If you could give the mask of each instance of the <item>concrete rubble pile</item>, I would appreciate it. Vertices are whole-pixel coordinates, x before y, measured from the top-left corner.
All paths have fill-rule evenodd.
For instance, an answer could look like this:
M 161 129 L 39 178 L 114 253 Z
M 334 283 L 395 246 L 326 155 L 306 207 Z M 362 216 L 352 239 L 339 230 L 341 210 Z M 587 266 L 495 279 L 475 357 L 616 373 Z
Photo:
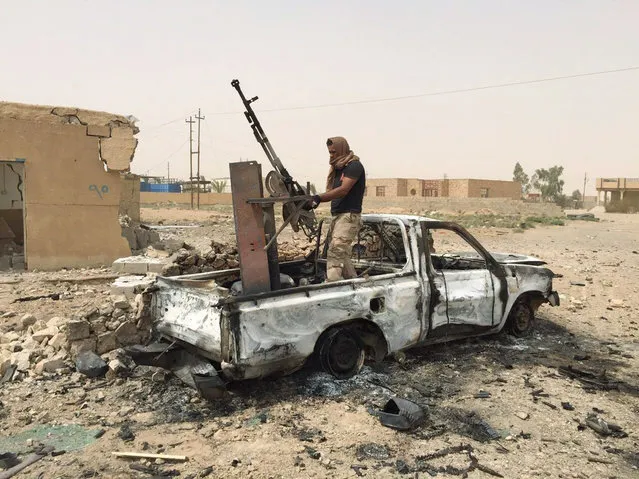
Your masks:
M 127 240 L 133 254 L 138 254 L 150 246 L 160 242 L 160 236 L 158 232 L 140 223 L 133 221 L 128 215 L 123 215 L 118 218 L 122 229 L 122 234 Z
M 74 362 L 81 353 L 90 352 L 100 355 L 106 355 L 123 347 L 147 341 L 150 335 L 151 319 L 149 312 L 150 294 L 137 294 L 132 305 L 124 295 L 113 296 L 112 301 L 85 310 L 70 318 L 54 317 L 44 321 L 27 312 L 20 320 L 21 331 L 11 331 L 0 334 L 0 379 L 8 370 L 15 368 L 12 378 L 16 380 L 28 376 L 58 373 L 62 374 L 71 372 Z
M 201 253 L 183 248 L 178 251 L 173 257 L 173 262 L 164 266 L 161 273 L 164 276 L 176 276 L 184 274 L 192 274 L 210 272 L 231 269 L 239 267 L 239 255 L 236 247 L 212 241 L 210 250 L 206 252 Z M 314 243 L 308 243 L 303 239 L 294 239 L 291 241 L 283 241 L 278 244 L 278 255 L 280 261 L 289 261 L 302 259 L 309 255 L 315 247 Z

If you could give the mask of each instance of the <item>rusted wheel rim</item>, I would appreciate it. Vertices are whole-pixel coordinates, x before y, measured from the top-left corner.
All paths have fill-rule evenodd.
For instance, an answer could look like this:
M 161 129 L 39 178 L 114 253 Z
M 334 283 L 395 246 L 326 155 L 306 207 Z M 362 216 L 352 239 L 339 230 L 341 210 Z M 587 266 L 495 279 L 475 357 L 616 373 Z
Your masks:
M 322 363 L 326 371 L 338 378 L 345 379 L 354 376 L 361 368 L 364 362 L 365 357 L 365 353 L 357 339 L 348 331 L 341 330 L 333 332 L 327 339 L 327 341 L 321 352 L 323 359 Z
M 516 328 L 520 331 L 525 331 L 529 328 L 531 323 L 530 312 L 528 308 L 523 304 L 519 304 L 515 313 L 514 320 Z

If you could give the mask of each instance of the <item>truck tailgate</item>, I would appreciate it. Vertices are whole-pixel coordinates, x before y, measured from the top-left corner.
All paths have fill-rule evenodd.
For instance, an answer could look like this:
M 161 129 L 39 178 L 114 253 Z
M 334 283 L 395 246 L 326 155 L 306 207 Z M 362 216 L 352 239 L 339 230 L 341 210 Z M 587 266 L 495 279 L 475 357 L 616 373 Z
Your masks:
M 215 361 L 222 362 L 222 336 L 221 325 L 222 307 L 218 304 L 228 293 L 227 289 L 219 287 L 215 281 L 209 280 L 174 279 L 161 277 L 156 281 L 157 289 L 153 294 L 152 306 L 155 319 L 155 329 L 167 338 L 177 340 L 194 346 L 204 355 Z

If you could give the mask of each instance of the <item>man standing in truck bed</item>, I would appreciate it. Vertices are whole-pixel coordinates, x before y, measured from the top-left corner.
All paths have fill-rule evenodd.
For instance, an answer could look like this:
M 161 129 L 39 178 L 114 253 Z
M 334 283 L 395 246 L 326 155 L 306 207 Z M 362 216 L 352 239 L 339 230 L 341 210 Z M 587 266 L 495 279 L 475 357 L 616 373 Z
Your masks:
M 358 157 L 352 152 L 346 139 L 342 137 L 332 137 L 327 140 L 330 168 L 327 180 L 327 191 L 320 195 L 315 195 L 312 206 L 316 208 L 320 202 L 331 201 L 331 209 L 332 219 L 330 227 L 330 241 L 327 256 L 327 281 L 356 278 L 357 274 L 351 262 L 352 245 L 357 236 L 361 223 L 362 202 L 365 190 L 365 170 Z

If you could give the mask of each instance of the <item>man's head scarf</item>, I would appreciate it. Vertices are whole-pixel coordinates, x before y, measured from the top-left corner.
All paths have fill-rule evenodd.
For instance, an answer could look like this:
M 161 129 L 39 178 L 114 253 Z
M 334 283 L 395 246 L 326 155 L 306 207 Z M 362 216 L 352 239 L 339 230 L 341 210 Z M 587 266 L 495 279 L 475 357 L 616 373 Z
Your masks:
M 359 161 L 359 158 L 352 152 L 346 139 L 342 137 L 332 137 L 327 140 L 327 147 L 332 147 L 335 151 L 335 156 L 333 159 L 329 159 L 330 167 L 329 173 L 327 179 L 327 184 L 326 189 L 328 190 L 333 189 L 333 185 L 335 176 L 335 170 L 341 170 L 353 161 Z

